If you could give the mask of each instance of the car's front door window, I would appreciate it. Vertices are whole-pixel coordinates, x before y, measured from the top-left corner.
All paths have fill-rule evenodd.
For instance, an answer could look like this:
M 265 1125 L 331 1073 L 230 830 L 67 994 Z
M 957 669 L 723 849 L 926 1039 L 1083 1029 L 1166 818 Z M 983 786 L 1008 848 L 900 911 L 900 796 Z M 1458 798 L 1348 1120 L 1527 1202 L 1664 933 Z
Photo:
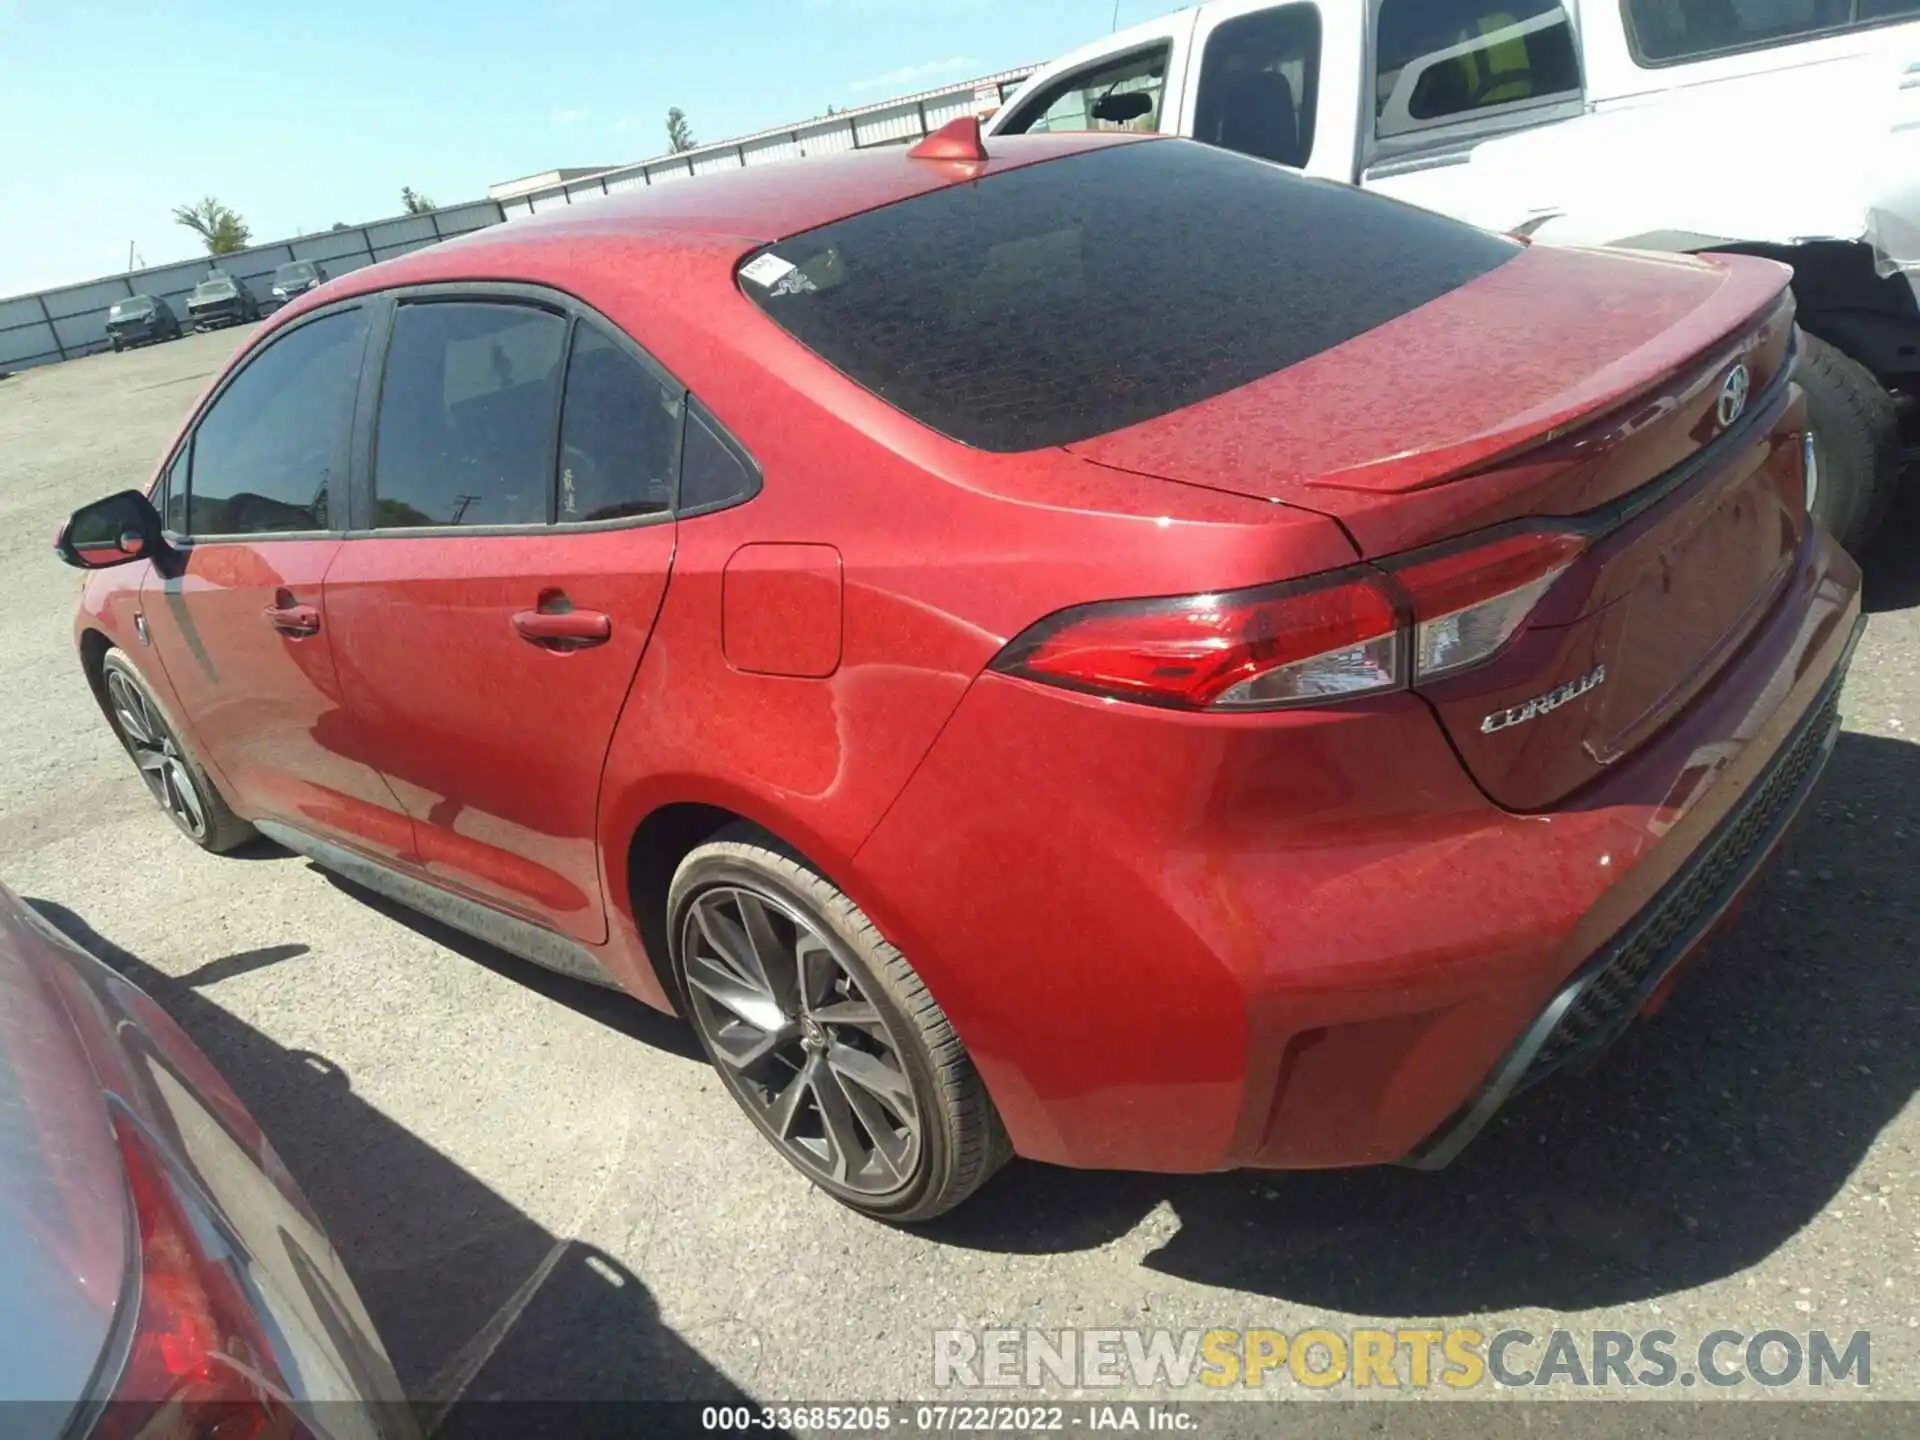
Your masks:
M 196 425 L 187 461 L 186 494 L 181 498 L 176 465 L 169 497 L 169 521 L 194 537 L 254 535 L 324 531 L 330 527 L 330 510 L 343 489 L 346 439 L 365 337 L 365 312 L 357 309 L 319 317 L 273 340 L 234 378 Z

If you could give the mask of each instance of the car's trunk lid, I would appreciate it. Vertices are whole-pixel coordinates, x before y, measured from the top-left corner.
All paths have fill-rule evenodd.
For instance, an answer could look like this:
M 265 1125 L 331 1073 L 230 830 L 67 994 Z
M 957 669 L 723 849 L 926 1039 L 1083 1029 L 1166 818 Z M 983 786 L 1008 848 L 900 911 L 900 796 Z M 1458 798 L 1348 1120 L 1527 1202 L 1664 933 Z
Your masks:
M 1762 617 L 1793 565 L 1806 529 L 1797 443 L 1777 434 L 1793 328 L 1784 267 L 1739 257 L 1722 263 L 1533 247 L 1525 256 L 1348 344 L 1198 406 L 1068 448 L 1097 463 L 1315 510 L 1341 522 L 1368 559 L 1383 560 L 1490 529 L 1568 516 L 1590 541 L 1506 650 L 1488 663 L 1418 688 L 1430 700 L 1468 768 L 1492 798 L 1514 809 L 1542 809 L 1563 799 L 1680 713 Z
M 84 1396 L 111 1334 L 126 1269 L 131 1219 L 122 1166 L 102 1090 L 55 980 L 55 962 L 44 954 L 54 942 L 37 932 L 0 886 L 0 1336 L 0 1403 L 27 1434 L 59 1435 L 66 1423 L 65 1406 Z

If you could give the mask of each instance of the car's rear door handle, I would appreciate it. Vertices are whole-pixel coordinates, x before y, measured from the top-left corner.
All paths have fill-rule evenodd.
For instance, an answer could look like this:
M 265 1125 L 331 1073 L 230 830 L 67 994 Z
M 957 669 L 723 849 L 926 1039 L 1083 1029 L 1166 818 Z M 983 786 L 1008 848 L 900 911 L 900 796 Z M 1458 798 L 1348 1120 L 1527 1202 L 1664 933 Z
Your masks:
M 548 648 L 574 649 L 606 643 L 611 637 L 612 627 L 610 617 L 600 612 L 577 610 L 533 610 L 515 613 L 511 621 L 513 629 L 528 642 Z
M 292 638 L 302 638 L 317 634 L 321 627 L 321 617 L 317 607 L 303 604 L 272 605 L 265 609 L 264 614 L 268 623 L 279 632 Z

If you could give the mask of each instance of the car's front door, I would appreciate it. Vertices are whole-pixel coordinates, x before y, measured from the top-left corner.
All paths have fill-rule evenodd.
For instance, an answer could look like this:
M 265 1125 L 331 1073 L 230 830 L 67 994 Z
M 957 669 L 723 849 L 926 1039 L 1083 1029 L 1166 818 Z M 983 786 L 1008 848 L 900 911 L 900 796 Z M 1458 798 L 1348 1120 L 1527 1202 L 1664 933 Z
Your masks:
M 609 743 L 663 598 L 674 551 L 673 497 L 685 393 L 609 326 L 554 297 L 463 292 L 401 295 L 392 313 L 364 511 L 328 577 L 326 605 L 345 693 L 379 766 L 415 826 L 425 871 L 440 882 L 590 944 L 607 937 L 595 835 L 599 782 Z
M 168 471 L 165 520 L 178 555 L 151 569 L 142 587 L 142 616 L 197 748 L 228 788 L 228 802 L 249 818 L 270 818 L 339 838 L 374 855 L 393 859 L 412 851 L 413 833 L 377 772 L 362 759 L 339 691 L 322 584 L 339 550 L 354 410 L 368 331 L 368 307 L 352 306 L 316 315 L 274 337 L 233 374 L 194 424 Z

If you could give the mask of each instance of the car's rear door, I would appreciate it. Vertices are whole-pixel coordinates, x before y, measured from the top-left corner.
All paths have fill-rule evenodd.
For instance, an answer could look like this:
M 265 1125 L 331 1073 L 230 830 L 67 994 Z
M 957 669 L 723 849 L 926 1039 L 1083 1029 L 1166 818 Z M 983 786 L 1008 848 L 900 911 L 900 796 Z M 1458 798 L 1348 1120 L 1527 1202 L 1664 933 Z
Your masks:
M 234 806 L 249 817 L 276 819 L 388 858 L 411 852 L 412 826 L 396 813 L 384 781 L 361 757 L 339 693 L 322 583 L 341 546 L 351 436 L 371 311 L 366 304 L 349 304 L 314 314 L 276 334 L 233 373 L 196 420 L 169 467 L 165 501 L 167 528 L 178 555 L 152 568 L 142 587 L 142 617 L 199 752 L 213 767 Z
M 676 543 L 672 510 L 685 392 L 606 321 L 544 291 L 463 287 L 400 293 L 390 309 L 375 427 L 354 529 L 328 578 L 327 602 L 345 693 L 380 768 L 417 830 L 420 860 L 430 878 L 589 944 L 606 938 L 595 833 L 599 780 L 610 740 L 664 595 Z

